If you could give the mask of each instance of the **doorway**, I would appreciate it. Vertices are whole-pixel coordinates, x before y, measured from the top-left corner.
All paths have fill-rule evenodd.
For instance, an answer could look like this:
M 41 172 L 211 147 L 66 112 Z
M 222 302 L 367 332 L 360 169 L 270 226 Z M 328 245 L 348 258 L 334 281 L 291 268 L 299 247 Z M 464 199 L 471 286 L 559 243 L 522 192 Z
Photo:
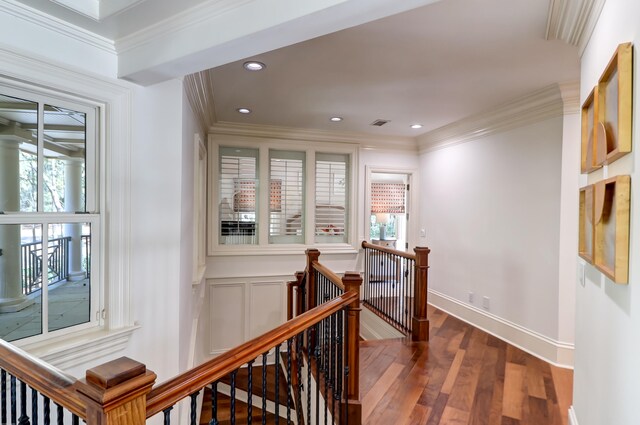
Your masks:
M 409 206 L 410 199 L 409 195 L 411 175 L 406 173 L 385 171 L 384 172 L 372 171 L 369 174 L 368 201 L 369 209 L 369 238 L 373 243 L 400 250 L 408 250 Z

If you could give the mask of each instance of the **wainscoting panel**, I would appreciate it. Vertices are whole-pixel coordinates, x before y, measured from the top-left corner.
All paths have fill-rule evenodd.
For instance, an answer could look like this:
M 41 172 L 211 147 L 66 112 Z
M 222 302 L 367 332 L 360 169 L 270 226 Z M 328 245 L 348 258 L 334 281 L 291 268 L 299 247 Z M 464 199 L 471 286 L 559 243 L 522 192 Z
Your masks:
M 210 348 L 211 354 L 218 354 L 236 346 L 245 341 L 245 285 L 242 283 L 227 283 L 223 284 L 209 284 L 210 320 Z
M 270 330 L 283 323 L 286 319 L 286 282 L 293 279 L 293 275 L 280 276 L 245 277 L 214 279 L 208 279 L 210 310 L 210 355 L 216 356 L 248 340 L 258 336 Z

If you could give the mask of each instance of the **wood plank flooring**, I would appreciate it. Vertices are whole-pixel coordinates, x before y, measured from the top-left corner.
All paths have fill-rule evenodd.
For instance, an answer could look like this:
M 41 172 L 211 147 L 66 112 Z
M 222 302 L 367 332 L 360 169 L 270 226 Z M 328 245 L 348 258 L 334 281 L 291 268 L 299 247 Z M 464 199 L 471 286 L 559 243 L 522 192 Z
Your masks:
M 572 399 L 572 371 L 555 367 L 449 315 L 429 306 L 430 327 L 430 343 L 413 343 L 408 338 L 379 341 L 365 341 L 361 343 L 361 394 L 364 424 L 489 425 L 568 425 L 567 412 Z

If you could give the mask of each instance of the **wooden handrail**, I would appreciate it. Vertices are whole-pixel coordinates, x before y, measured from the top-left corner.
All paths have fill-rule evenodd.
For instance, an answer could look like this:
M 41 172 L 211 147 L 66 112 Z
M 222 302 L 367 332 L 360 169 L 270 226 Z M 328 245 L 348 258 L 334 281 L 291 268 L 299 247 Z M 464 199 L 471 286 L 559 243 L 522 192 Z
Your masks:
M 362 248 L 367 248 L 391 254 L 412 260 L 415 260 L 416 258 L 415 254 L 413 254 L 403 251 L 401 251 L 390 248 L 372 244 L 364 240 L 361 244 Z
M 348 305 L 359 299 L 359 294 L 354 291 L 350 291 L 313 309 L 308 311 L 276 328 L 233 349 L 207 362 L 173 378 L 153 388 L 147 397 L 146 417 L 148 418 L 175 404 L 184 398 L 221 378 L 274 347 L 328 317 L 343 307 Z
M 343 291 L 346 291 L 345 287 L 342 282 L 342 279 L 335 273 L 325 266 L 319 263 L 313 263 L 313 268 L 319 272 L 325 277 L 331 281 L 332 283 Z
M 77 380 L 73 377 L 3 340 L 0 340 L 0 367 L 19 380 L 55 402 L 86 421 L 86 409 L 85 405 L 76 392 L 76 387 Z

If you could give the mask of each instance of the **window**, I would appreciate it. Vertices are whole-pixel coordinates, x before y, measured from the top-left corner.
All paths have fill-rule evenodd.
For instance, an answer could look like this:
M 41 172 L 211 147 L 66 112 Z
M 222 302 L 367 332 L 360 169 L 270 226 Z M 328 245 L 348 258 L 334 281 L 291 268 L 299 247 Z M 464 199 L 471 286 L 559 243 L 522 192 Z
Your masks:
M 257 162 L 258 154 L 258 149 L 234 148 L 220 148 L 220 175 L 220 201 L 219 206 L 220 228 L 220 244 L 257 244 L 257 224 L 256 219 L 259 205 L 256 193 L 256 188 L 258 184 L 258 166 Z
M 305 152 L 294 152 L 274 150 L 270 150 L 270 210 L 269 243 L 304 243 L 304 194 Z
M 99 320 L 96 313 L 100 310 L 99 283 L 99 267 L 96 242 L 99 238 L 101 223 L 97 199 L 96 135 L 97 131 L 96 108 L 92 106 L 31 92 L 0 86 L 0 213 L 0 337 L 8 341 L 38 336 L 45 337 L 52 332 L 96 326 Z
M 348 176 L 349 163 L 347 155 L 318 153 L 316 157 L 315 194 L 315 240 L 319 243 L 326 243 L 347 242 L 348 192 Z
M 352 169 L 357 161 L 357 149 L 355 145 L 326 142 L 315 143 L 220 134 L 214 134 L 210 136 L 209 154 L 210 162 L 219 164 L 209 178 L 210 187 L 215 189 L 210 198 L 209 245 L 209 255 L 254 254 L 268 249 L 271 253 L 300 253 L 301 245 L 330 244 L 333 252 L 353 252 L 355 240 L 352 223 L 354 213 L 351 209 L 353 192 Z M 316 145 L 321 145 L 322 151 L 316 149 Z

